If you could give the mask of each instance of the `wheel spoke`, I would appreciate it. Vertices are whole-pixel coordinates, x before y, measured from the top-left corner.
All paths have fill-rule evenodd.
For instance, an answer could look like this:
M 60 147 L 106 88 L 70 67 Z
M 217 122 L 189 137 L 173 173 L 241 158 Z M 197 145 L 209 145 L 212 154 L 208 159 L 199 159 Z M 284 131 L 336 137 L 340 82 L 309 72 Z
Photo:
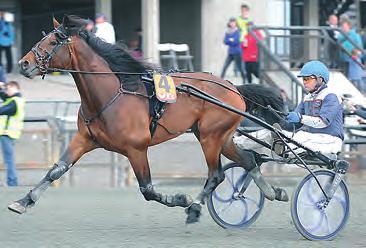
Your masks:
M 301 207 L 313 208 L 317 209 L 315 202 L 314 204 L 313 204 L 306 202 L 302 201 L 298 201 L 298 205 L 302 204 L 301 205 Z
M 215 191 L 217 190 L 213 191 L 213 197 L 218 201 L 223 203 L 227 203 L 232 201 L 233 200 L 232 198 L 232 194 L 228 194 L 228 198 L 226 199 L 222 198 L 224 197 L 219 196 L 217 192 Z
M 235 189 L 234 182 L 233 184 L 234 180 L 234 169 L 230 169 L 230 174 L 232 175 L 228 175 L 227 178 L 227 179 L 232 187 Z
M 330 229 L 331 229 L 329 224 L 329 220 L 327 215 L 328 214 L 324 213 L 324 218 L 327 225 L 328 233 L 328 234 L 332 232 L 331 231 Z
M 226 212 L 227 209 L 229 209 L 233 202 L 233 200 L 232 200 L 225 206 L 227 207 L 223 206 L 221 207 L 217 213 L 219 214 L 217 215 L 221 215 L 225 212 Z
M 244 206 L 245 210 L 244 209 L 244 214 L 243 218 L 241 222 L 242 223 L 246 222 L 249 218 L 248 217 L 248 209 L 247 202 L 243 199 L 241 197 L 241 201 L 239 202 L 242 202 Z
M 243 173 L 238 179 L 235 184 L 235 188 L 236 190 L 241 189 L 241 185 L 242 186 L 244 181 L 245 181 L 247 174 Z
M 259 202 L 258 202 L 255 200 L 249 197 L 244 197 L 246 198 L 241 200 L 246 201 L 247 200 L 252 203 L 256 206 L 257 210 L 259 209 Z
M 320 228 L 323 221 L 324 217 L 325 214 L 321 212 L 320 216 L 321 216 L 319 219 L 318 223 L 317 223 L 312 227 L 310 226 L 308 231 L 311 233 L 314 232 Z

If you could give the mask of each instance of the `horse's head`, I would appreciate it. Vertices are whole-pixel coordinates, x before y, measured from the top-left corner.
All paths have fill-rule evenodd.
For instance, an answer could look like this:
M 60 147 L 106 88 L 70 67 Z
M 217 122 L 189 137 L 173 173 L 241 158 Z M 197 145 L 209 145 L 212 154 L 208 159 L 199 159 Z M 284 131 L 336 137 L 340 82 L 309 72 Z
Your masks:
M 72 63 L 73 50 L 72 43 L 75 39 L 74 36 L 78 34 L 85 26 L 87 24 L 86 20 L 72 16 L 65 16 L 61 25 L 54 17 L 53 20 L 54 30 L 47 34 L 37 43 L 33 47 L 19 62 L 20 72 L 25 76 L 31 78 L 35 77 L 37 75 L 42 75 L 46 74 L 49 67 L 58 68 L 69 68 Z

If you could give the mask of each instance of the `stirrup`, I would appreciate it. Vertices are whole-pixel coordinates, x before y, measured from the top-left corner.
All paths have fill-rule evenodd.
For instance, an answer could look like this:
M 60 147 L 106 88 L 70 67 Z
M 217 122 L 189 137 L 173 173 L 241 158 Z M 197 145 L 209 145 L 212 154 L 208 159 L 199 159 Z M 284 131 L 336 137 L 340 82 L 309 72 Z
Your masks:
M 282 140 L 278 139 L 277 139 L 273 141 L 272 147 L 273 151 L 279 156 L 284 156 L 285 150 L 285 145 Z

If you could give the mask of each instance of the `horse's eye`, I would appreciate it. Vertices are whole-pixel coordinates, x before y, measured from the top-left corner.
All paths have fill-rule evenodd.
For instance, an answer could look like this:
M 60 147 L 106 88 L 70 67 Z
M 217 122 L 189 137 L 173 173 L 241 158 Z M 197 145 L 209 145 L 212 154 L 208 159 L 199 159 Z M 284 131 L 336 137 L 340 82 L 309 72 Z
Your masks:
M 57 42 L 56 41 L 52 41 L 51 40 L 50 45 L 55 46 L 57 45 Z

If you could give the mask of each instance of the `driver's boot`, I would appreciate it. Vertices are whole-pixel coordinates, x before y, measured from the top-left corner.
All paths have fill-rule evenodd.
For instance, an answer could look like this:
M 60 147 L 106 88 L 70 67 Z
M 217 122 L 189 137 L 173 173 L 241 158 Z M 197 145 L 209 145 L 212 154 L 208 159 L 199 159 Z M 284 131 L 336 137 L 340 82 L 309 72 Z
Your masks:
M 289 201 L 289 198 L 287 192 L 283 189 L 278 187 L 272 186 L 273 190 L 274 188 L 275 194 L 275 198 L 276 200 L 285 202 Z

